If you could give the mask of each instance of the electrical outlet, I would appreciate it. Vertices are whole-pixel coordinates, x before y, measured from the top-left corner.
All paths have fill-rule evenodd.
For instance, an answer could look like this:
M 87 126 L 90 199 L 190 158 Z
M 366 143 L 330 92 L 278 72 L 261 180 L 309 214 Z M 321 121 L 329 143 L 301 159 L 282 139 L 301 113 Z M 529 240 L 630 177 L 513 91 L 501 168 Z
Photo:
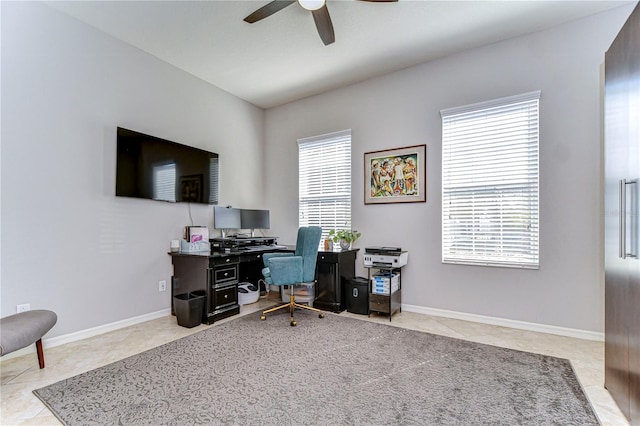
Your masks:
M 18 313 L 25 312 L 30 310 L 30 304 L 19 304 L 21 305 L 17 305 L 16 312 Z
M 163 292 L 166 291 L 166 280 L 163 280 L 159 281 L 159 292 Z

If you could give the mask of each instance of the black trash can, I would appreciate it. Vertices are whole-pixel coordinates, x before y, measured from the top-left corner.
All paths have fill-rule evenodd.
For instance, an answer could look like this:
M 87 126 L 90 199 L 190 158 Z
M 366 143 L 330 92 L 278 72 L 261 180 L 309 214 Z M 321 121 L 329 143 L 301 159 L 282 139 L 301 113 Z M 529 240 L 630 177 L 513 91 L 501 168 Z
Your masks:
M 174 309 L 177 319 L 178 325 L 188 328 L 192 328 L 202 323 L 202 321 L 205 297 L 200 295 L 194 295 L 195 291 L 191 293 L 185 293 L 174 296 Z
M 345 292 L 346 308 L 348 312 L 367 315 L 369 312 L 369 284 L 367 278 L 361 277 L 354 277 L 346 282 Z
M 190 292 L 190 298 L 200 297 L 204 297 L 203 302 L 202 317 L 201 322 L 205 324 L 207 323 L 207 306 L 206 291 L 204 290 L 195 290 L 197 291 Z

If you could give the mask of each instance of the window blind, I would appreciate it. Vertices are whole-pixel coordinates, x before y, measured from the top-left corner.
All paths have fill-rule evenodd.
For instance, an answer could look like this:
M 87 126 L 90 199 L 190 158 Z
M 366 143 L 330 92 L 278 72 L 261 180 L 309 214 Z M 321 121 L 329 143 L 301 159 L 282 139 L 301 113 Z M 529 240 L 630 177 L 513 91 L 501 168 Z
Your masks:
M 333 229 L 351 229 L 351 129 L 342 131 L 298 140 L 299 162 L 299 226 L 322 226 L 322 241 L 326 238 L 329 231 Z
M 442 124 L 442 263 L 456 263 L 537 269 L 539 265 L 539 106 L 540 91 L 529 93 L 441 111 Z

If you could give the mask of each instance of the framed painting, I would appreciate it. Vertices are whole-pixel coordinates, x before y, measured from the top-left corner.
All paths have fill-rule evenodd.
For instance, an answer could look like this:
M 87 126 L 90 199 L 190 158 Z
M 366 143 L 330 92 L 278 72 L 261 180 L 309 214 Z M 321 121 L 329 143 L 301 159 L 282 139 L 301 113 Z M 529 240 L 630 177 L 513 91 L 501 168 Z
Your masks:
M 365 204 L 399 203 L 414 202 L 426 202 L 426 145 L 420 145 L 370 152 L 366 152 L 364 156 L 365 190 Z

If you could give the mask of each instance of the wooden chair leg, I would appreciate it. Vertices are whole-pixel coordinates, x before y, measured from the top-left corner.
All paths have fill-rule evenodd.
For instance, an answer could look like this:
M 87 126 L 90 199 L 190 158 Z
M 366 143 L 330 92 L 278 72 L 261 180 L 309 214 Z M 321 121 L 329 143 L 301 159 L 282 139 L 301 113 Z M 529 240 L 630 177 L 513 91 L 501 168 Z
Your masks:
M 39 339 L 36 343 L 37 353 L 39 364 L 40 369 L 43 369 L 45 366 L 43 348 L 41 339 Z

